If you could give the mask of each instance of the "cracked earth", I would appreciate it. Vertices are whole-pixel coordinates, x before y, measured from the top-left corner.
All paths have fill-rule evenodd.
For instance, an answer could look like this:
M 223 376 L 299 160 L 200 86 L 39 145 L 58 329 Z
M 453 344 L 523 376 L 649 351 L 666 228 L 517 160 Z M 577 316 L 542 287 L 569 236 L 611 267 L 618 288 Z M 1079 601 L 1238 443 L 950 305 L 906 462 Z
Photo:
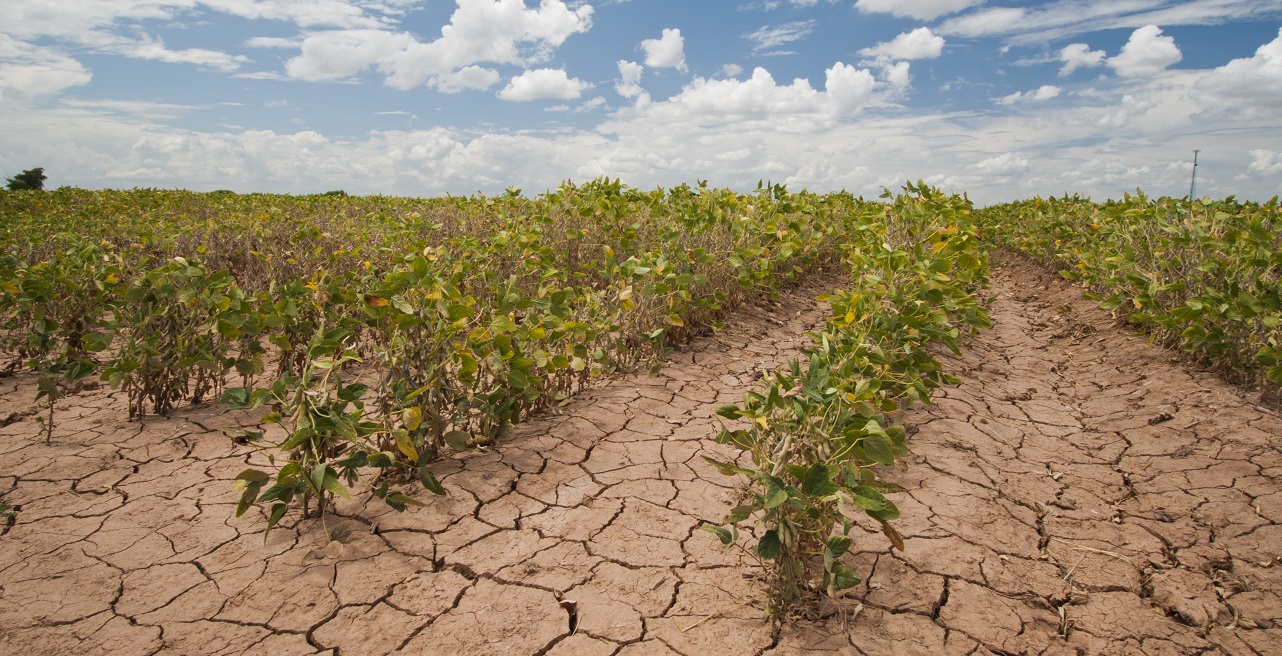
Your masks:
M 1239 390 L 1128 333 L 1056 277 L 1011 257 L 993 270 L 993 328 L 970 339 L 963 356 L 943 358 L 962 385 L 940 391 L 935 405 L 907 413 L 912 453 L 885 477 L 908 489 L 896 496 L 907 550 L 893 553 L 875 525 L 864 522 L 846 561 L 865 579 L 827 620 L 791 623 L 776 634 L 765 620 L 756 565 L 697 526 L 720 521 L 739 498 L 735 480 L 719 474 L 699 457 L 734 458 L 733 450 L 713 442 L 716 406 L 740 400 L 764 372 L 788 361 L 825 317 L 821 284 L 800 288 L 777 304 L 743 311 L 721 332 L 677 354 L 658 375 L 625 376 L 580 394 L 557 414 L 529 422 L 497 451 L 464 453 L 433 465 L 449 496 L 426 498 L 427 507 L 400 513 L 362 500 L 342 501 L 327 522 L 286 520 L 264 541 L 264 515 L 234 516 L 233 478 L 249 464 L 264 466 L 267 458 L 231 441 L 223 430 L 255 426 L 255 415 L 206 406 L 130 424 L 123 399 L 103 388 L 60 400 L 52 443 L 47 447 L 30 409 L 35 381 L 19 376 L 1 380 L 0 493 L 17 511 L 0 536 L 0 652 L 19 654 L 530 654 L 566 655 L 712 654 L 1282 654 L 1282 419 Z

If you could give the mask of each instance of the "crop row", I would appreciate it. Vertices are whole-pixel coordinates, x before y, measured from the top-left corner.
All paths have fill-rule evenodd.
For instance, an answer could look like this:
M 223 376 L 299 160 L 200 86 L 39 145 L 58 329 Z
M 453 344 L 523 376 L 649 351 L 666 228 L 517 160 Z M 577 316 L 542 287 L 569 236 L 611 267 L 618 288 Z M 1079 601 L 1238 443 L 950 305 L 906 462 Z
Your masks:
M 275 475 L 255 470 L 242 475 L 243 512 L 253 503 L 269 504 L 272 525 L 296 501 L 323 509 L 332 494 L 347 495 L 371 467 L 379 471 L 367 484 L 394 507 L 410 500 L 387 486 L 415 471 L 424 487 L 440 491 L 425 464 L 447 451 L 495 443 L 525 416 L 559 401 L 597 377 L 659 360 L 669 346 L 716 325 L 721 314 L 750 297 L 768 294 L 814 265 L 835 261 L 865 202 L 844 194 L 795 194 L 775 185 L 746 196 L 700 186 L 643 192 L 601 179 L 578 188 L 569 184 L 533 200 L 510 194 L 497 198 L 372 201 L 331 197 L 239 197 L 181 192 L 60 192 L 0 195 L 19 241 L 0 261 L 0 337 L 12 363 L 39 372 L 39 398 L 49 401 L 48 430 L 52 430 L 54 401 L 75 381 L 95 375 L 126 393 L 131 417 L 169 412 L 180 403 L 221 399 L 242 407 L 271 406 L 287 437 L 272 446 L 258 433 L 248 438 L 287 453 L 287 462 Z M 303 217 L 318 208 L 320 229 Z M 131 203 L 150 220 L 130 218 Z
M 888 202 L 867 202 L 845 194 L 814 195 L 766 185 L 750 196 L 700 186 L 643 192 L 600 179 L 528 199 L 514 193 L 495 198 L 398 199 L 61 190 L 47 194 L 0 194 L 9 249 L 0 261 L 0 349 L 15 366 L 37 371 L 52 431 L 54 401 L 81 379 L 94 375 L 127 393 L 131 418 L 172 411 L 179 403 L 221 399 L 239 408 L 270 407 L 264 419 L 282 430 L 242 436 L 258 448 L 283 452 L 278 470 L 248 469 L 237 478 L 238 515 L 264 505 L 269 530 L 297 505 L 305 517 L 363 486 L 397 510 L 420 502 L 397 489 L 410 480 L 443 495 L 428 463 L 448 452 L 496 444 L 526 416 L 551 406 L 602 375 L 660 361 L 670 346 L 717 325 L 719 317 L 747 299 L 768 294 L 818 266 L 845 267 L 851 278 L 827 298 L 834 312 L 802 359 L 766 377 L 763 388 L 717 413 L 734 423 L 717 438 L 746 450 L 752 461 L 715 463 L 724 473 L 745 475 L 753 496 L 713 531 L 726 543 L 747 547 L 770 571 L 770 611 L 776 618 L 810 590 L 837 594 L 858 580 L 839 559 L 851 544 L 852 512 L 870 515 L 895 544 L 903 545 L 890 522 L 899 514 L 877 472 L 907 450 L 900 412 L 951 380 L 926 347 L 934 341 L 956 350 L 963 330 L 988 324 L 985 311 L 970 294 L 986 280 L 987 264 L 966 199 L 914 184 Z M 739 525 L 751 520 L 754 542 L 740 541 Z
M 928 345 L 935 341 L 957 352 L 963 331 L 988 327 L 987 310 L 971 294 L 986 283 L 987 258 L 970 215 L 970 201 L 912 183 L 889 205 L 865 208 L 866 215 L 842 245 L 845 263 L 851 273 L 849 285 L 826 296 L 833 313 L 801 358 L 767 376 L 762 388 L 748 394 L 742 404 L 721 407 L 717 414 L 736 423 L 721 431 L 717 441 L 737 446 L 751 456 L 751 468 L 732 462 L 710 461 L 726 474 L 746 477 L 751 495 L 725 519 L 724 526 L 704 525 L 725 544 L 739 546 L 760 560 L 768 573 L 768 611 L 779 620 L 790 605 L 820 591 L 834 597 L 860 582 L 855 573 L 839 560 L 852 544 L 852 516 L 862 512 L 877 522 L 896 548 L 903 549 L 902 539 L 889 522 L 900 516 L 895 504 L 884 495 L 901 489 L 879 478 L 879 472 L 907 451 L 905 427 L 894 424 L 912 403 L 929 401 L 933 389 L 958 381 L 944 373 Z M 753 524 L 753 539 L 741 538 L 739 524 Z
M 1084 283 L 1090 297 L 1168 345 L 1179 347 L 1233 379 L 1258 385 L 1268 394 L 1282 395 L 1282 217 L 1276 197 L 1263 204 L 1225 200 L 1150 199 L 1140 192 L 1120 200 L 1097 203 L 1078 197 L 1038 199 L 989 207 L 977 213 L 987 239 L 1057 265 L 1066 278 Z

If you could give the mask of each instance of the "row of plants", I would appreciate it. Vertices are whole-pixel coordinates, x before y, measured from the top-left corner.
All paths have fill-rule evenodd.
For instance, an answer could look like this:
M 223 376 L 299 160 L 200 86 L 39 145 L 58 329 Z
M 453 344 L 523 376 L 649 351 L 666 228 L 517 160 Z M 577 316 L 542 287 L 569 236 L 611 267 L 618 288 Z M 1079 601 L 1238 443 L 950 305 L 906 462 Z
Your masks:
M 963 332 L 988 326 L 987 309 L 971 294 L 986 284 L 987 260 L 966 198 L 943 194 L 922 183 L 910 184 L 889 205 L 861 207 L 861 216 L 842 244 L 845 264 L 851 273 L 849 284 L 824 298 L 832 305 L 832 315 L 799 359 L 766 376 L 763 387 L 746 395 L 742 404 L 722 406 L 716 413 L 732 423 L 719 432 L 717 441 L 737 446 L 750 458 L 731 462 L 708 460 L 724 474 L 745 477 L 750 493 L 746 502 L 732 510 L 722 525 L 704 525 L 727 545 L 742 548 L 759 560 L 767 573 L 768 613 L 779 621 L 794 603 L 822 592 L 834 598 L 860 580 L 840 559 L 852 545 L 852 519 L 863 513 L 878 523 L 895 548 L 903 549 L 902 539 L 891 523 L 900 513 L 887 494 L 901 489 L 880 479 L 879 472 L 907 452 L 905 427 L 897 424 L 905 409 L 918 402 L 929 402 L 933 389 L 958 381 L 943 372 L 929 345 L 939 343 L 957 352 Z M 752 526 L 749 535 L 740 532 L 742 525 Z
M 1266 395 L 1282 400 L 1282 216 L 1276 196 L 1264 204 L 1226 199 L 1149 198 L 1140 192 L 1099 204 L 1080 197 L 1037 199 L 989 207 L 977 213 L 987 239 L 1056 265 L 1066 278 L 1083 283 L 1088 296 L 1168 345 L 1181 348 L 1236 381 L 1259 385 Z
M 261 447 L 284 452 L 278 471 L 248 470 L 240 478 L 240 514 L 256 503 L 268 506 L 269 528 L 293 506 L 323 510 L 333 495 L 348 496 L 353 486 L 366 485 L 394 508 L 413 502 L 389 486 L 414 478 L 434 493 L 442 490 L 425 465 L 447 451 L 495 443 L 527 414 L 549 407 L 601 375 L 659 361 L 670 346 L 716 324 L 721 314 L 749 297 L 768 294 L 813 266 L 837 260 L 842 244 L 869 204 L 845 194 L 815 195 L 766 185 L 750 196 L 700 186 L 641 192 L 606 179 L 526 199 L 513 192 L 498 198 L 440 199 L 428 202 L 340 197 L 257 197 L 244 201 L 254 209 L 269 204 L 276 212 L 235 213 L 237 196 L 180 192 L 56 192 L 20 199 L 26 206 L 5 196 L 6 226 L 21 225 L 22 241 L 0 260 L 0 341 L 12 364 L 39 373 L 38 398 L 48 400 L 50 432 L 55 399 L 94 374 L 126 393 L 131 417 L 168 413 L 180 403 L 223 399 L 239 407 L 272 406 L 265 419 L 283 426 L 285 438 L 270 445 L 262 432 L 244 436 Z M 319 217 L 324 228 L 289 219 L 316 208 L 345 208 Z M 432 221 L 421 220 L 420 209 L 433 211 Z

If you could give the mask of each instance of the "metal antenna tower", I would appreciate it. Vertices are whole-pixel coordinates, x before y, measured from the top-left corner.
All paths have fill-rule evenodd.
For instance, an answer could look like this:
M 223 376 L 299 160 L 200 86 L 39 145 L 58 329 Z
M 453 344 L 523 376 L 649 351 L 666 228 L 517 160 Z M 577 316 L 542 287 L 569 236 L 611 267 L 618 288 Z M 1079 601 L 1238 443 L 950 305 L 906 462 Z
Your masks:
M 1191 203 L 1194 199 L 1196 176 L 1196 171 L 1198 163 L 1198 155 L 1201 151 L 1195 148 L 1194 153 L 1194 158 L 1192 174 L 1190 183 L 1189 200 Z

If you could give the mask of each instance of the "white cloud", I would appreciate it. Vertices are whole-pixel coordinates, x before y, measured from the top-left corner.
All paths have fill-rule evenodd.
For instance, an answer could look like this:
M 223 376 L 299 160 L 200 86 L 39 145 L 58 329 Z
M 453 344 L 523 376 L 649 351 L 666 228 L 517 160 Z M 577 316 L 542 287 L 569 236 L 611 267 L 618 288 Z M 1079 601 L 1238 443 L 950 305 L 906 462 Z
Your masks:
M 138 117 L 153 120 L 169 120 L 181 117 L 186 115 L 195 108 L 187 105 L 141 101 L 64 99 L 61 103 L 67 107 L 82 109 L 101 110 L 107 113 L 113 113 Z
M 281 49 L 292 49 L 301 47 L 302 39 L 275 37 L 253 37 L 244 42 L 245 47 L 256 48 Z
M 1278 109 L 1282 104 L 1282 28 L 1278 37 L 1258 48 L 1253 57 L 1236 59 L 1212 71 L 1197 83 L 1194 96 L 1198 102 L 1212 112 L 1250 116 L 1277 116 Z
M 318 33 L 310 36 L 303 42 L 300 55 L 286 62 L 286 72 L 291 77 L 311 81 L 341 79 L 353 76 L 373 65 L 386 60 L 395 54 L 403 52 L 415 42 L 413 37 L 406 33 L 398 34 L 380 30 L 338 30 Z
M 1282 174 L 1282 151 L 1272 151 L 1261 149 L 1254 149 L 1249 152 L 1253 159 L 1247 170 L 1251 172 L 1263 176 L 1277 175 Z
M 43 47 L 16 40 L 0 32 L 0 98 L 31 98 L 56 94 L 68 88 L 89 83 L 93 76 L 80 62 L 53 48 Z
M 988 175 L 1008 176 L 1018 174 L 1028 170 L 1030 164 L 1028 159 L 1013 152 L 1007 152 L 1000 155 L 985 159 L 975 164 L 972 168 L 983 174 Z
M 590 84 L 576 78 L 569 78 L 563 69 L 537 69 L 525 72 L 513 78 L 506 87 L 498 92 L 499 99 L 511 101 L 528 101 L 544 99 L 559 99 L 566 100 L 579 98 L 583 90 L 590 88 Z
M 900 61 L 898 62 L 888 63 L 882 67 L 882 76 L 885 81 L 893 87 L 897 89 L 903 90 L 908 88 L 911 82 L 910 69 L 910 63 L 906 61 Z
M 663 29 L 660 39 L 646 39 L 641 42 L 641 46 L 646 54 L 645 65 L 658 68 L 674 68 L 685 73 L 686 69 L 684 50 L 684 40 L 679 29 Z
M 408 33 L 395 33 L 385 30 L 336 30 L 312 34 L 304 41 L 301 54 L 288 62 L 286 69 L 291 76 L 309 80 L 345 78 L 375 66 L 384 75 L 386 84 L 394 88 L 405 89 L 426 85 L 455 90 L 466 87 L 461 82 L 480 84 L 490 77 L 475 70 L 458 78 L 461 69 L 483 63 L 525 65 L 544 61 L 573 34 L 587 31 L 591 25 L 592 6 L 583 5 L 571 10 L 562 0 L 545 0 L 535 9 L 526 8 L 524 0 L 458 0 L 458 6 L 436 40 L 424 44 Z
M 1010 105 L 1022 102 L 1039 102 L 1052 99 L 1060 95 L 1062 90 L 1058 87 L 1053 85 L 1044 85 L 1035 90 L 1027 92 L 1019 92 L 997 99 L 1000 104 Z
M 1120 75 L 1128 77 L 1149 76 L 1160 72 L 1182 59 L 1182 54 L 1171 36 L 1163 36 L 1161 28 L 1154 25 L 1147 25 L 1134 31 L 1118 55 L 1108 59 L 1108 64 Z
M 670 123 L 721 124 L 758 120 L 767 121 L 783 121 L 800 118 L 834 120 L 853 114 L 864 107 L 871 98 L 875 82 L 870 72 L 838 62 L 826 71 L 825 91 L 817 91 L 804 79 L 796 79 L 789 85 L 779 85 L 766 69 L 757 67 L 748 80 L 696 78 L 677 95 L 665 101 L 652 103 L 637 110 L 648 118 Z
M 160 39 L 145 38 L 135 41 L 123 40 L 111 46 L 108 50 L 127 57 L 169 63 L 185 63 L 225 71 L 233 71 L 250 60 L 242 55 L 231 55 L 225 52 L 200 48 L 192 48 L 180 50 L 169 50 Z
M 1013 28 L 1026 26 L 1026 10 L 1018 7 L 997 7 L 977 11 L 946 21 L 938 28 L 941 34 L 953 35 L 965 37 L 982 37 L 1009 33 Z
M 627 98 L 635 98 L 640 96 L 645 92 L 640 83 L 644 68 L 641 64 L 620 60 L 617 64 L 621 79 L 615 83 L 615 90 L 621 96 Z
M 753 49 L 754 53 L 771 50 L 780 46 L 803 39 L 811 34 L 818 21 L 812 20 L 797 21 L 775 26 L 764 26 L 753 32 L 741 36 L 754 44 Z
M 1066 46 L 1060 51 L 1058 59 L 1065 63 L 1059 72 L 1060 77 L 1067 76 L 1079 68 L 1090 68 L 1100 66 L 1103 62 L 1107 52 L 1102 50 L 1092 51 L 1086 43 L 1074 43 Z
M 899 60 L 928 59 L 939 57 L 945 44 L 944 38 L 936 35 L 927 27 L 921 27 L 909 32 L 900 34 L 890 41 L 860 50 L 859 54 L 871 57 L 886 57 Z
M 492 69 L 471 65 L 441 76 L 436 79 L 436 86 L 439 91 L 449 94 L 457 93 L 466 90 L 486 90 L 498 83 L 501 78 L 500 74 Z
M 379 5 L 339 0 L 199 0 L 201 4 L 214 10 L 251 20 L 273 20 L 290 22 L 302 27 L 375 27 L 385 22 L 377 17 L 369 15 L 360 5 L 373 8 Z M 391 8 L 383 6 L 384 12 Z
M 1030 7 L 1001 7 L 981 8 L 943 22 L 936 30 L 939 34 L 972 37 L 1006 36 L 1009 42 L 1027 45 L 1041 44 L 1078 35 L 1112 29 L 1134 29 L 1149 25 L 1212 25 L 1240 19 L 1258 19 L 1279 12 L 1276 0 L 1057 0 Z
M 730 63 L 723 65 L 720 73 L 726 77 L 735 78 L 742 74 L 743 70 L 742 66 L 734 63 Z
M 886 13 L 903 18 L 914 18 L 920 20 L 933 20 L 941 16 L 956 13 L 976 5 L 982 4 L 984 0 L 857 0 L 854 6 L 865 13 Z

